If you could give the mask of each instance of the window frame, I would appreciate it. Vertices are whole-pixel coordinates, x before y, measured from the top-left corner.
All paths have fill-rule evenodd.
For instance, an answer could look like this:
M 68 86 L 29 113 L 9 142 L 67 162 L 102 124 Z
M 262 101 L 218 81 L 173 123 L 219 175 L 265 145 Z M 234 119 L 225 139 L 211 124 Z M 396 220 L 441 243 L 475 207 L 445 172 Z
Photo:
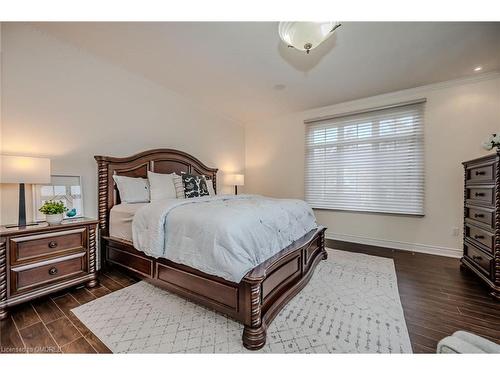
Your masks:
M 305 125 L 305 151 L 304 188 L 305 200 L 316 210 L 334 211 L 410 217 L 425 217 L 425 189 L 426 185 L 425 176 L 425 141 L 424 137 L 425 117 L 425 108 L 426 98 L 412 101 L 339 114 L 332 116 L 325 116 L 304 121 Z M 346 155 L 341 150 L 353 145 L 357 147 L 364 144 L 370 144 L 372 148 L 379 150 L 382 145 L 387 142 L 406 141 L 411 145 L 412 140 L 417 140 L 417 147 L 420 149 L 414 152 L 418 156 L 422 166 L 416 165 L 411 171 L 419 176 L 416 182 L 415 192 L 421 195 L 420 207 L 413 212 L 411 206 L 407 207 L 407 212 L 394 212 L 395 210 L 383 210 L 380 206 L 384 205 L 380 198 L 373 197 L 370 202 L 379 207 L 372 209 L 363 209 L 359 207 L 334 207 L 335 203 L 330 207 L 316 207 L 308 198 L 308 190 L 311 184 L 311 179 L 308 175 L 308 168 L 312 163 L 308 160 L 309 154 L 313 149 L 322 149 L 326 151 L 329 147 L 336 148 L 336 158 L 345 159 Z M 377 118 L 376 114 L 392 108 L 396 110 L 402 107 L 421 105 L 417 110 L 419 115 L 417 127 L 413 124 L 409 135 L 397 134 L 380 137 L 381 124 L 387 118 Z M 330 144 L 326 141 L 320 146 L 315 147 L 309 144 L 310 125 L 349 118 L 360 115 L 367 115 L 366 119 L 362 118 L 354 124 L 358 133 L 358 137 L 342 142 L 345 131 L 338 131 L 350 125 L 339 123 L 335 126 L 325 127 L 325 131 L 336 129 L 336 141 Z M 349 163 L 341 163 L 342 169 L 341 173 L 335 177 L 337 188 L 326 189 L 327 184 L 323 182 L 323 189 L 331 194 L 345 187 L 345 166 Z M 370 136 L 365 139 L 359 136 L 359 126 L 365 123 L 371 123 Z M 368 187 L 375 195 L 383 189 L 383 186 L 372 189 Z M 411 134 L 414 129 L 418 130 L 417 136 Z M 398 184 L 403 187 L 404 179 Z M 353 162 L 353 170 L 358 166 Z M 374 113 L 372 117 L 368 118 L 370 113 Z M 372 151 L 376 156 L 378 151 Z M 323 202 L 329 202 L 326 197 Z M 397 119 L 396 112 L 393 118 Z M 355 186 L 360 186 L 356 181 Z

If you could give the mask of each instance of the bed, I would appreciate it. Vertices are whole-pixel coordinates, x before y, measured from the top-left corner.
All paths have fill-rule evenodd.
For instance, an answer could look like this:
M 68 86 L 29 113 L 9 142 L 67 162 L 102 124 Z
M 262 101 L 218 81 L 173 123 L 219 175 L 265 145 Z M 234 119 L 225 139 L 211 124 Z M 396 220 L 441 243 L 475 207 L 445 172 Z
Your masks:
M 159 173 L 186 173 L 204 175 L 216 190 L 217 169 L 208 167 L 194 157 L 184 152 L 170 149 L 155 149 L 124 158 L 105 156 L 95 156 L 98 167 L 98 206 L 102 267 L 117 266 L 158 286 L 231 317 L 244 325 L 242 340 L 246 349 L 255 350 L 262 348 L 266 341 L 266 329 L 278 312 L 307 284 L 319 262 L 327 257 L 324 245 L 324 235 L 326 228 L 319 226 L 314 228 L 304 235 L 246 273 L 239 282 L 229 281 L 224 278 L 203 272 L 198 269 L 163 258 L 149 256 L 135 248 L 131 239 L 129 226 L 137 206 L 130 207 L 121 203 L 119 193 L 113 180 L 113 174 L 131 177 L 146 177 L 148 171 Z M 121 222 L 122 226 L 118 231 L 115 224 L 110 233 L 110 223 L 112 215 L 114 223 Z

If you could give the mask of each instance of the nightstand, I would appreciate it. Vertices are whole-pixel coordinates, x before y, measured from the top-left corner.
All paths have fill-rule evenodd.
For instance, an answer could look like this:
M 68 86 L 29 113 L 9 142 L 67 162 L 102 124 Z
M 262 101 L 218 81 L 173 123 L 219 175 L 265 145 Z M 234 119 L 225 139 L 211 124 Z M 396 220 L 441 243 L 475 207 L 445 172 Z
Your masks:
M 60 225 L 49 226 L 45 223 L 29 227 L 11 228 L 0 227 L 0 320 L 8 316 L 8 308 L 53 292 L 80 284 L 86 284 L 89 288 L 97 285 L 97 265 L 96 256 L 97 220 L 85 218 L 64 220 Z

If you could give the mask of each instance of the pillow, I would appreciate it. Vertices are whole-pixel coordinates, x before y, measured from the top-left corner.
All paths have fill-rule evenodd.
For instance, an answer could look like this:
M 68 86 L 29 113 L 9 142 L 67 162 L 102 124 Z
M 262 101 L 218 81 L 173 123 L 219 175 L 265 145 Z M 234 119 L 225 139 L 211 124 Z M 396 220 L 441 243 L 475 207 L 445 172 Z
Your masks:
M 150 186 L 151 196 L 151 202 L 166 199 L 173 199 L 177 198 L 176 192 L 173 179 L 176 173 L 169 174 L 165 174 L 155 173 L 148 170 L 148 178 Z
M 191 198 L 205 196 L 209 195 L 206 180 L 204 176 L 201 176 L 189 174 L 182 174 L 182 179 L 184 186 L 184 193 L 186 198 Z
M 184 199 L 185 197 L 184 190 L 184 186 L 183 182 L 182 177 L 178 175 L 174 175 L 173 180 L 174 185 L 176 192 L 176 198 L 180 199 Z
M 148 180 L 144 178 L 137 178 L 129 177 L 125 176 L 113 175 L 113 178 L 118 188 L 120 196 L 121 202 L 128 203 L 133 203 L 150 202 L 150 190 Z
M 214 196 L 216 195 L 212 180 L 210 179 L 204 178 L 206 179 L 207 187 L 209 195 L 210 196 Z

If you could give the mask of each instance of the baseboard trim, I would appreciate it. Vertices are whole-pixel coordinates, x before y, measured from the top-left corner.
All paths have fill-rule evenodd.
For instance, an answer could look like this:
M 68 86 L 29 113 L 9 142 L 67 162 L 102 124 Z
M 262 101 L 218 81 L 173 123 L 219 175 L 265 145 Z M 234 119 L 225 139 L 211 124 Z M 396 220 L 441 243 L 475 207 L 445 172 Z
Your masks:
M 461 258 L 462 254 L 462 250 L 460 249 L 420 244 L 410 243 L 398 241 L 377 239 L 359 236 L 327 232 L 325 236 L 327 240 L 361 244 L 379 248 L 382 248 L 392 250 L 399 250 L 422 253 L 455 258 Z

